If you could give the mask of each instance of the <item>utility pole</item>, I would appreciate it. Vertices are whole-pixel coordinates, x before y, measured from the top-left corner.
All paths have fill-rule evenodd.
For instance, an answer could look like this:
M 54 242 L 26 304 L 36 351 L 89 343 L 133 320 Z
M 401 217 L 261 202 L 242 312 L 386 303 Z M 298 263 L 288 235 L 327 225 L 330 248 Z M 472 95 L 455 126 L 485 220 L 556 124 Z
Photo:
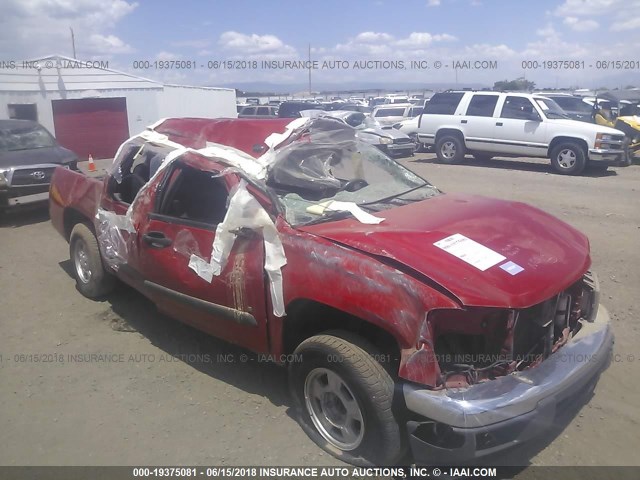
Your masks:
M 76 55 L 75 41 L 73 29 L 70 26 L 71 38 L 73 53 L 73 58 L 75 59 L 77 58 Z

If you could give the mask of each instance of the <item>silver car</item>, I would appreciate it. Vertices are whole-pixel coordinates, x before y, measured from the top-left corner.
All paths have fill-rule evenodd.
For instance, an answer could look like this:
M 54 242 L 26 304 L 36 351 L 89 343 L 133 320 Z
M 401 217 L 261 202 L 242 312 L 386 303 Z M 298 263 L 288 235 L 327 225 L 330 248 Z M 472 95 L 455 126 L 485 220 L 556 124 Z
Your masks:
M 360 112 L 348 111 L 336 111 L 307 110 L 300 112 L 303 117 L 315 118 L 321 116 L 325 116 L 337 119 L 356 129 L 358 138 L 366 142 L 375 146 L 390 156 L 395 157 L 409 156 L 413 154 L 416 148 L 416 144 L 414 140 L 404 133 L 389 126 L 382 126 L 374 119 Z

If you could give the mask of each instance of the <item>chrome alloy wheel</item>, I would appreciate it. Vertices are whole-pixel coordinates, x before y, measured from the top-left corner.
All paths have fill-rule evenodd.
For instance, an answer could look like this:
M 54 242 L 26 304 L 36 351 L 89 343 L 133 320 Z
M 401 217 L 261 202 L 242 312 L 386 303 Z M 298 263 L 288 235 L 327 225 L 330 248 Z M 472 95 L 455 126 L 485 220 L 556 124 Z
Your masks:
M 78 277 L 83 283 L 87 284 L 91 279 L 92 273 L 91 268 L 89 262 L 89 256 L 87 252 L 86 244 L 82 241 L 78 240 L 76 244 L 74 255 L 74 263 Z
M 441 147 L 441 153 L 443 157 L 449 159 L 453 159 L 456 155 L 456 146 L 454 142 L 452 141 L 448 141 L 444 143 L 443 143 Z
M 344 380 L 334 371 L 324 368 L 316 368 L 308 373 L 304 386 L 304 394 L 306 407 L 314 425 L 323 438 L 332 445 L 344 451 L 350 451 L 355 449 L 362 443 L 365 429 L 362 412 L 357 400 Z
M 574 151 L 570 149 L 563 149 L 558 153 L 557 157 L 557 161 L 559 166 L 564 169 L 570 169 L 575 165 L 576 161 L 576 156 Z

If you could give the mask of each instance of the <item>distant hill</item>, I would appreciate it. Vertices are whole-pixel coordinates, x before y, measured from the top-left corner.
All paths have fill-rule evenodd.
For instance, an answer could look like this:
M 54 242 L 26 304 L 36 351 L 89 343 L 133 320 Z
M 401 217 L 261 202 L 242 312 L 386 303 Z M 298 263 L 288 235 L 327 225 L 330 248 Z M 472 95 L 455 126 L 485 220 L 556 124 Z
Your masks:
M 337 83 L 319 82 L 317 83 L 313 82 L 312 86 L 313 92 L 342 92 L 351 91 L 358 92 L 369 91 L 374 92 L 379 90 L 387 92 L 392 91 L 397 91 L 432 90 L 436 91 L 452 88 L 460 89 L 465 88 L 480 89 L 491 86 L 478 83 L 436 83 L 406 82 L 345 82 Z M 265 82 L 236 82 L 216 86 L 220 87 L 233 88 L 247 92 L 268 92 L 278 94 L 304 92 L 308 91 L 308 84 L 302 83 L 280 84 Z

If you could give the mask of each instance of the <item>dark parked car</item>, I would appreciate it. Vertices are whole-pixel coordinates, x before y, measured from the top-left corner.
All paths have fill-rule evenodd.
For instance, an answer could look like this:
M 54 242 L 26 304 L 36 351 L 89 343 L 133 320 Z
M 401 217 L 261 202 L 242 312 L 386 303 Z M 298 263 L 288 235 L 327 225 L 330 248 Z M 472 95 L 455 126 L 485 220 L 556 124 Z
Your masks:
M 281 103 L 277 113 L 280 118 L 300 118 L 301 116 L 300 112 L 306 110 L 317 109 L 324 110 L 327 108 L 325 106 L 320 104 L 311 102 L 295 101 L 286 101 Z
M 580 97 L 564 94 L 550 94 L 544 93 L 539 95 L 549 98 L 557 103 L 567 115 L 571 119 L 587 122 L 593 122 L 593 107 L 586 102 Z
M 47 201 L 49 197 L 49 185 L 51 176 L 56 166 L 64 166 L 71 169 L 77 169 L 77 155 L 71 151 L 60 146 L 55 139 L 46 129 L 36 122 L 28 120 L 0 120 L 0 211 L 16 205 Z
M 366 114 L 370 114 L 373 110 L 371 107 L 363 105 L 352 103 L 336 102 L 332 102 L 334 103 L 326 104 L 326 109 L 330 111 L 349 111 L 358 112 Z
M 278 107 L 272 106 L 262 105 L 264 106 L 247 106 L 242 109 L 239 113 L 238 118 L 276 118 L 278 115 Z

